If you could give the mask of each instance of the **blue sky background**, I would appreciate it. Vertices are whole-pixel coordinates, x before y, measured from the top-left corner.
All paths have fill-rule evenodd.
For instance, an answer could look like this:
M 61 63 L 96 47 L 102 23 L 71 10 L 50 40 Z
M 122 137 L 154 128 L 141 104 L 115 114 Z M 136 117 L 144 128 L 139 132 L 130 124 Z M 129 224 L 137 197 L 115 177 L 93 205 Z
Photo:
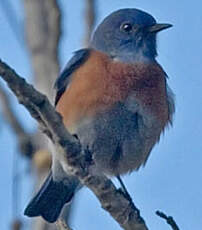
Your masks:
M 168 129 L 162 137 L 160 142 L 154 149 L 145 168 L 124 177 L 124 181 L 130 193 L 145 219 L 150 230 L 158 230 L 169 229 L 168 225 L 161 219 L 155 215 L 155 210 L 161 210 L 173 216 L 182 230 L 202 230 L 202 112 L 202 25 L 202 4 L 201 0 L 190 1 L 186 0 L 182 1 L 138 0 L 125 0 L 107 1 L 97 0 L 98 23 L 106 16 L 116 9 L 129 7 L 142 9 L 150 13 L 160 22 L 172 23 L 174 27 L 159 34 L 158 41 L 159 60 L 169 76 L 168 82 L 176 96 L 176 111 L 173 128 Z M 19 167 L 18 171 L 23 173 L 21 184 L 21 197 L 19 201 L 20 205 L 18 212 L 22 215 L 23 209 L 30 198 L 33 184 L 26 172 L 29 171 L 27 162 L 16 156 L 17 147 L 15 138 L 10 128 L 5 122 L 0 113 L 0 152 L 1 156 L 0 165 L 0 230 L 10 229 L 9 223 L 12 219 L 12 170 L 13 158 L 19 162 Z M 72 52 L 81 48 L 84 31 L 83 25 L 84 0 L 77 0 L 71 1 L 59 0 L 63 14 L 63 34 L 60 45 L 60 58 L 62 67 L 70 57 Z M 79 194 L 72 221 L 72 229 L 108 229 L 113 230 L 120 228 L 101 208 L 100 205 L 92 193 L 87 189 L 83 189 Z M 20 74 L 26 77 L 29 82 L 32 76 L 28 53 L 25 48 L 18 43 L 10 27 L 0 3 L 0 58 L 10 65 Z M 21 107 L 14 98 L 12 102 L 20 119 L 28 130 L 33 130 L 35 123 L 22 106 Z M 14 8 L 19 24 L 23 22 L 23 11 L 22 2 L 18 0 L 14 1 L 8 0 Z

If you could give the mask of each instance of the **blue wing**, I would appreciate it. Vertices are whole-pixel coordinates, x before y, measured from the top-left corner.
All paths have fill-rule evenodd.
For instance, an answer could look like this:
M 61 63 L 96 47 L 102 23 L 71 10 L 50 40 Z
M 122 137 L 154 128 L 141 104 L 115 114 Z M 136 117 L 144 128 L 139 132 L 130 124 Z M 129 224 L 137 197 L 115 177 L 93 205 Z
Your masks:
M 90 49 L 82 49 L 75 52 L 74 55 L 67 64 L 64 69 L 60 74 L 58 78 L 55 83 L 54 88 L 56 89 L 56 93 L 55 104 L 56 106 L 60 98 L 64 92 L 68 85 L 71 79 L 71 74 L 85 62 L 88 58 L 90 53 Z

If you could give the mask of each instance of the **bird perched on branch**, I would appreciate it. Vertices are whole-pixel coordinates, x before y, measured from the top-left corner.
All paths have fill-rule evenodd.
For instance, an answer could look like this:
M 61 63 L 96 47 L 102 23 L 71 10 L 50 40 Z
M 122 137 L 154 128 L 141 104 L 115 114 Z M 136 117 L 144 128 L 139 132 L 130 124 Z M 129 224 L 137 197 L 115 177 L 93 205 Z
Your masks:
M 160 24 L 149 14 L 137 9 L 121 9 L 107 16 L 96 29 L 88 48 L 77 51 L 61 73 L 55 84 L 56 92 L 55 106 L 58 112 L 62 115 L 65 126 L 71 134 L 78 137 L 84 149 L 88 150 L 93 162 L 89 169 L 96 174 L 104 174 L 110 176 L 117 176 L 120 180 L 120 175 L 137 170 L 146 163 L 152 149 L 159 139 L 166 126 L 172 122 L 172 116 L 174 112 L 174 103 L 171 91 L 168 87 L 166 74 L 156 60 L 157 53 L 156 46 L 156 36 L 158 32 L 170 28 L 171 24 Z M 68 173 L 63 162 L 53 154 L 53 162 L 51 172 L 39 192 L 31 201 L 25 211 L 26 216 L 41 216 L 50 223 L 56 221 L 64 204 L 70 202 L 79 184 L 78 179 Z

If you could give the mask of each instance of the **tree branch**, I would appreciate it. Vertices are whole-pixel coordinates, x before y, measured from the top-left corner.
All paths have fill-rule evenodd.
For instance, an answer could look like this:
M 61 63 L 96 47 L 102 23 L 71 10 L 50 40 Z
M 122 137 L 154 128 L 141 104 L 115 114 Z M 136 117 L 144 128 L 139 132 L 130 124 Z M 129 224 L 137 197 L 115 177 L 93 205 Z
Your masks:
M 124 194 L 119 190 L 117 190 L 113 183 L 106 177 L 104 175 L 98 176 L 91 175 L 88 169 L 88 164 L 82 154 L 82 148 L 76 138 L 69 134 L 64 125 L 61 117 L 55 110 L 48 100 L 46 96 L 37 91 L 22 78 L 18 75 L 6 64 L 0 61 L 0 74 L 7 83 L 9 87 L 17 97 L 20 103 L 24 105 L 30 113 L 33 118 L 37 120 L 40 125 L 46 130 L 46 132 L 54 144 L 57 150 L 57 154 L 64 158 L 69 169 L 71 169 L 72 174 L 76 175 L 81 182 L 94 192 L 101 203 L 102 207 L 111 214 L 111 215 L 120 225 L 124 230 L 148 230 L 148 229 L 137 208 L 125 198 Z
M 166 220 L 167 223 L 171 226 L 173 230 L 180 230 L 175 221 L 173 218 L 174 217 L 168 216 L 162 212 L 158 211 L 156 211 L 156 214 L 160 217 Z

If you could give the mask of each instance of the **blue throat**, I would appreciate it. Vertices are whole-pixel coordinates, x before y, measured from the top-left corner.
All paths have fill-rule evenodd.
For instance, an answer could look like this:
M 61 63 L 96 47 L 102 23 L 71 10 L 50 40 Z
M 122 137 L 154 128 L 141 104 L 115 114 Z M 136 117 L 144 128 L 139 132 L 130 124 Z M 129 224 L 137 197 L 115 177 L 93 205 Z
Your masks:
M 148 63 L 149 62 L 155 62 L 155 59 L 157 55 L 156 43 L 156 39 L 154 36 L 153 38 L 145 41 L 142 41 L 138 44 L 134 44 L 133 41 L 128 41 L 118 45 L 112 45 L 114 44 L 109 45 L 108 42 L 98 39 L 98 42 L 96 39 L 91 41 L 91 47 L 96 50 L 103 52 L 109 56 L 116 61 L 119 61 L 127 63 L 142 62 Z

